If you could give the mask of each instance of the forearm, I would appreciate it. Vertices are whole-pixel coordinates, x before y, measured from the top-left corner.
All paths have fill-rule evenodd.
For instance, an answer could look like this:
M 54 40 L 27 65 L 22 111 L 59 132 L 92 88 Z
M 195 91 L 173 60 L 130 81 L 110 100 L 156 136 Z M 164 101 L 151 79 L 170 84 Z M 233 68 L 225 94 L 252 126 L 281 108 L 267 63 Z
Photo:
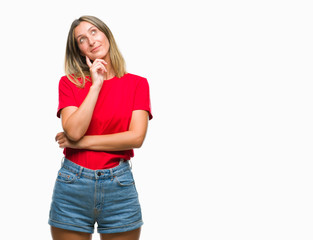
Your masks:
M 148 111 L 140 110 L 133 111 L 129 129 L 130 130 L 114 134 L 100 135 L 88 135 L 83 137 L 76 141 L 74 141 L 68 137 L 68 135 L 63 132 L 58 133 L 56 136 L 56 140 L 61 148 L 67 148 L 82 149 L 98 151 L 120 151 L 132 149 L 141 147 L 145 138 L 147 130 L 148 124 Z
M 81 140 L 77 142 L 77 148 L 98 151 L 120 151 L 127 150 L 135 148 L 140 148 L 144 140 L 145 136 L 143 135 L 137 134 L 136 132 L 132 131 L 125 131 L 127 132 L 123 132 L 114 134 L 104 135 L 100 135 L 84 136 Z
M 63 119 L 63 112 L 62 115 L 62 122 L 64 131 L 71 140 L 76 141 L 77 141 L 82 138 L 85 134 L 89 126 L 98 97 L 100 89 L 97 87 L 91 86 L 89 92 L 86 97 L 82 104 L 72 113 L 67 117 L 68 118 Z

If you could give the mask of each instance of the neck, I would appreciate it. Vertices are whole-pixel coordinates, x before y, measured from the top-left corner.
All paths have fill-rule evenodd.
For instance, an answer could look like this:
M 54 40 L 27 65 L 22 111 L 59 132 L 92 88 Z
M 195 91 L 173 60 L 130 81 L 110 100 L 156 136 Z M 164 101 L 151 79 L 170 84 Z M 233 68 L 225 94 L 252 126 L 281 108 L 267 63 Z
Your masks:
M 107 70 L 107 78 L 106 78 L 107 80 L 112 78 L 116 75 L 112 66 L 111 60 L 109 54 L 107 54 L 104 59 L 105 62 L 106 60 L 107 64 L 106 66 L 105 66 Z

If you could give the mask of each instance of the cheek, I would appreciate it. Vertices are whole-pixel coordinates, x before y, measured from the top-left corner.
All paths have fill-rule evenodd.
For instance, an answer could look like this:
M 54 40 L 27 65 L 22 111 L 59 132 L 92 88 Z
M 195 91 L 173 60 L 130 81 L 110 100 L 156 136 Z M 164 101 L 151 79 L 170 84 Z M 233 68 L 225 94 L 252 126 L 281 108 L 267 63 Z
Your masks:
M 101 41 L 104 45 L 106 49 L 109 49 L 110 47 L 109 41 L 105 35 L 103 33 L 102 37 L 101 35 L 99 41 Z
M 105 51 L 107 51 L 108 52 L 110 48 L 110 46 L 109 42 L 106 41 L 105 44 Z
M 87 48 L 83 46 L 79 46 L 79 48 L 81 55 L 85 56 L 87 51 Z

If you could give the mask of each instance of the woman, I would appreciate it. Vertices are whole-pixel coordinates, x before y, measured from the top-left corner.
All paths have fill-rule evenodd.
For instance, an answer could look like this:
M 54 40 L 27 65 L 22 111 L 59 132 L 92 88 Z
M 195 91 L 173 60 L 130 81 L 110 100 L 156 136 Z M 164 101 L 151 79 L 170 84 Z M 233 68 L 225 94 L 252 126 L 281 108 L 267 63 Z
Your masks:
M 60 147 L 64 149 L 65 158 L 59 171 L 54 189 L 49 221 L 53 240 L 78 240 L 91 239 L 96 221 L 101 239 L 124 239 L 132 240 L 139 239 L 142 222 L 140 205 L 129 162 L 133 155 L 133 149 L 141 147 L 145 137 L 149 119 L 152 119 L 148 83 L 146 79 L 132 74 L 126 73 L 124 60 L 118 49 L 111 31 L 102 21 L 95 17 L 89 16 L 83 16 L 73 22 L 68 35 L 66 50 L 65 67 L 66 76 L 62 77 L 59 84 L 59 103 L 57 115 L 61 119 L 64 132 L 58 133 L 55 138 Z

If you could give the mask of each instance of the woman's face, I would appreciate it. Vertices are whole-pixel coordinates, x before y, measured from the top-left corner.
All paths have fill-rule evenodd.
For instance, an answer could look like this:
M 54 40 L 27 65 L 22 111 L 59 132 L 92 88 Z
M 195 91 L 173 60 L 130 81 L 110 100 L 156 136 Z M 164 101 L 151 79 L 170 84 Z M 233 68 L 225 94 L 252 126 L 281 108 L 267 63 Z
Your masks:
M 110 47 L 109 42 L 105 34 L 96 27 L 90 23 L 85 21 L 82 21 L 74 30 L 74 35 L 81 53 L 84 56 L 88 56 L 91 60 L 100 59 L 104 59 L 109 56 L 109 49 Z

